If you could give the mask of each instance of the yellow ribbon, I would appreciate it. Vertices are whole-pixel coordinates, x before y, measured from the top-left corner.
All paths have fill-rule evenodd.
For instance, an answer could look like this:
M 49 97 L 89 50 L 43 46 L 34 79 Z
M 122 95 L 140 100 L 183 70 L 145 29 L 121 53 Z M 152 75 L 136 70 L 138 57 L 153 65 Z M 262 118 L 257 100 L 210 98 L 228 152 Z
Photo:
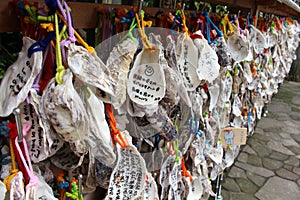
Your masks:
M 136 14 L 136 18 L 139 30 L 140 30 L 141 38 L 142 36 L 142 41 L 144 48 L 149 49 L 147 50 L 152 49 L 153 49 L 152 45 L 151 45 L 145 32 L 145 28 L 144 30 L 145 25 L 148 25 L 146 21 L 146 24 L 144 21 L 144 17 L 142 13 L 140 14 L 141 20 L 141 22 L 138 15 L 139 14 Z M 152 25 L 152 24 L 153 23 L 149 24 Z
M 74 29 L 74 34 L 78 42 L 84 46 L 88 51 L 90 53 L 95 53 L 95 52 L 94 48 L 88 45 L 77 32 L 74 28 L 73 31 Z M 67 23 L 63 16 L 57 11 L 56 13 L 59 17 L 64 23 L 66 26 L 67 24 Z
M 62 64 L 62 58 L 60 44 L 61 37 L 60 36 L 58 22 L 58 17 L 56 13 L 55 14 L 55 24 L 56 42 L 56 66 L 57 64 L 56 73 L 56 81 L 58 84 L 62 84 L 63 82 L 62 78 L 65 71 L 65 69 L 63 65 Z
M 54 27 L 52 23 L 41 23 L 40 25 L 42 28 L 47 30 L 47 32 L 49 32 L 54 31 Z
M 228 24 L 229 31 L 229 35 L 231 35 L 234 31 L 234 30 L 230 22 L 227 14 L 225 14 L 222 20 L 222 23 L 221 21 L 224 37 L 226 40 L 227 38 L 227 31 L 226 27 Z
M 186 22 L 186 18 L 184 13 L 181 9 L 182 16 L 183 28 L 183 30 L 186 34 L 186 39 L 189 35 L 188 28 L 187 29 Z
M 9 192 L 11 188 L 10 185 L 11 187 L 11 182 L 12 180 L 16 175 L 19 171 L 16 166 L 15 158 L 15 154 L 14 153 L 12 139 L 10 139 L 10 146 L 11 162 L 12 160 L 11 164 L 12 166 L 10 171 L 10 175 L 7 176 L 3 181 L 3 182 L 6 186 L 6 187 Z

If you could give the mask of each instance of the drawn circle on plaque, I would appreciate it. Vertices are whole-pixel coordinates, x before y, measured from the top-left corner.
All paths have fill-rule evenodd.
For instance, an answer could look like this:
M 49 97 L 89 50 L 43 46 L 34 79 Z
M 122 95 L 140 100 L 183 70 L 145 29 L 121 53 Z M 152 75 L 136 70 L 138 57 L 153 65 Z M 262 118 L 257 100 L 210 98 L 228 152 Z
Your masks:
M 150 63 L 146 64 L 142 64 L 132 68 L 129 74 L 127 89 L 130 99 L 134 102 L 140 105 L 151 105 L 154 103 L 158 103 L 165 95 L 166 85 L 164 73 L 162 69 L 158 63 Z
M 144 74 L 147 76 L 152 76 L 154 74 L 154 70 L 152 66 L 146 65 L 146 69 L 144 70 Z

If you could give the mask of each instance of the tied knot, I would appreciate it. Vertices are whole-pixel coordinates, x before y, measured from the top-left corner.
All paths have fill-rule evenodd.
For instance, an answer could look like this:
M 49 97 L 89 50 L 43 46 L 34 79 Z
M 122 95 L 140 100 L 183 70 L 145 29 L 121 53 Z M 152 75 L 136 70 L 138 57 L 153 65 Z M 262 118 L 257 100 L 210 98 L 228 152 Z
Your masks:
M 20 171 L 17 169 L 11 169 L 10 172 L 11 175 L 18 173 Z
M 34 187 L 37 191 L 38 187 L 38 180 L 37 175 L 36 177 L 33 173 L 31 177 L 30 175 L 30 178 L 29 182 L 26 186 L 26 191 L 28 191 L 30 187 Z
M 91 52 L 91 54 L 95 52 L 94 48 L 90 46 L 86 46 L 86 50 L 87 49 L 90 54 Z
M 10 191 L 11 189 L 11 182 L 12 180 L 16 175 L 19 171 L 18 169 L 13 169 L 11 170 L 10 171 L 10 175 L 7 176 L 3 181 L 3 182 L 6 186 L 7 191 Z
M 57 83 L 61 85 L 63 82 L 63 77 L 65 70 L 64 66 L 62 65 L 58 65 L 56 69 L 56 73 L 57 71 L 55 78 L 56 76 L 56 79 Z

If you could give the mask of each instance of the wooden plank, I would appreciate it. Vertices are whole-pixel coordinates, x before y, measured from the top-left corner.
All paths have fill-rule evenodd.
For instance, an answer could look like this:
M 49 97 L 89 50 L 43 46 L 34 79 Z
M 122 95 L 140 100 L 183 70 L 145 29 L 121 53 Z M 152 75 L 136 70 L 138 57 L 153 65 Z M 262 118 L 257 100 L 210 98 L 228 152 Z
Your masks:
M 250 0 L 246 1 L 242 0 L 203 0 L 210 3 L 225 5 L 236 8 L 241 8 L 254 10 L 256 9 L 256 5 L 260 7 L 258 10 L 263 12 L 272 13 L 283 16 L 291 16 L 295 17 L 300 18 L 300 14 L 286 5 L 278 2 L 275 0 L 257 1 L 259 0 Z M 118 5 L 108 5 L 91 3 L 73 2 L 68 2 L 68 4 L 72 10 L 72 14 L 75 28 L 95 28 L 97 25 L 97 12 L 109 7 L 112 8 L 112 7 L 124 9 L 125 8 L 130 9 L 134 6 Z M 20 26 L 16 15 L 14 6 L 10 2 L 12 0 L 0 0 L 0 32 L 13 32 L 20 31 Z M 155 14 L 160 8 L 153 8 L 145 7 L 144 10 L 152 16 L 155 16 Z M 164 13 L 171 12 L 175 10 L 169 9 L 163 9 Z M 43 2 L 43 0 L 26 0 L 29 2 Z
M 257 9 L 262 12 L 267 13 L 274 14 L 280 16 L 294 17 L 298 18 L 300 17 L 300 13 L 290 8 L 284 4 L 280 3 L 279 2 L 276 6 L 258 5 Z
M 70 6 L 72 13 L 74 27 L 79 28 L 93 28 L 97 27 L 98 18 L 97 17 L 97 8 L 98 4 L 92 3 L 88 3 L 72 2 L 68 2 L 69 7 Z
M 248 1 L 242 0 L 203 0 L 201 1 L 213 4 L 225 5 L 227 6 L 239 8 L 245 8 L 250 9 L 254 7 L 255 7 L 255 0 L 246 0 Z
M 15 13 L 15 9 L 13 4 L 9 3 L 9 0 L 1 0 L 0 3 L 0 32 L 15 32 L 20 31 L 20 25 L 17 17 Z

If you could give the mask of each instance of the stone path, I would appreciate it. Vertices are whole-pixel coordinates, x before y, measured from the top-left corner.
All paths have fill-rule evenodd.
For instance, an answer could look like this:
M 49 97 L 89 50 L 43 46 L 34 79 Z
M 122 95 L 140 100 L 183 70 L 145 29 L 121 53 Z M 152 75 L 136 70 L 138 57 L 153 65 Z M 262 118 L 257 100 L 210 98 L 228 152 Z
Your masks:
M 285 82 L 280 88 L 278 94 L 274 95 L 271 103 L 268 107 L 269 112 L 267 117 L 260 120 L 255 130 L 254 135 L 248 138 L 247 144 L 242 149 L 233 166 L 224 173 L 224 178 L 222 186 L 222 195 L 224 200 L 296 200 L 300 199 L 300 83 L 292 82 Z

